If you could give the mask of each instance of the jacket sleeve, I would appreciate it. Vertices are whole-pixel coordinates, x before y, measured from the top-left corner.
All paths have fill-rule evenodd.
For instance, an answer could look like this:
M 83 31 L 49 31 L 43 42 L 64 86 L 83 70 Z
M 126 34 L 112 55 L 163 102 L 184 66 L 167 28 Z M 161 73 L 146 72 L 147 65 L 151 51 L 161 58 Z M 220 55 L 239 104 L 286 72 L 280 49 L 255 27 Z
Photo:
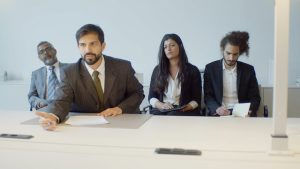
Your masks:
M 37 77 L 36 79 L 36 75 L 33 71 L 31 77 L 31 82 L 29 91 L 28 96 L 28 100 L 30 104 L 30 112 L 33 108 L 36 109 L 37 109 L 37 104 L 40 102 L 46 102 L 44 103 L 48 102 L 40 96 L 38 94 L 36 83 Z
M 220 106 L 216 100 L 215 97 L 215 91 L 213 90 L 212 77 L 211 71 L 206 65 L 204 73 L 204 99 L 206 106 L 208 110 L 208 115 L 215 115 L 216 113 L 216 109 Z
M 201 74 L 198 68 L 194 66 L 192 74 L 192 100 L 196 101 L 198 104 L 199 111 L 201 109 L 201 105 L 202 89 L 202 85 Z
M 67 76 L 64 76 L 64 77 L 56 90 L 55 93 L 54 99 L 47 102 L 49 102 L 48 106 L 45 107 L 41 109 L 38 110 L 40 111 L 44 111 L 49 113 L 53 113 L 55 115 L 59 118 L 59 122 L 63 122 L 66 118 L 68 114 L 71 109 L 71 105 L 73 101 L 74 95 L 73 90 L 71 86 L 68 78 L 64 78 Z
M 250 73 L 249 88 L 248 92 L 248 96 L 250 100 L 251 105 L 250 106 L 251 113 L 250 116 L 253 117 L 257 116 L 257 114 L 256 114 L 260 104 L 261 98 L 260 96 L 258 84 L 255 71 L 253 66 L 251 66 Z
M 159 96 L 158 92 L 156 91 L 155 90 L 155 83 L 157 79 L 158 70 L 158 66 L 156 66 L 153 71 L 152 74 L 150 84 L 149 90 L 148 101 L 149 101 L 149 103 L 151 98 L 155 98 L 161 101 L 162 101 Z
M 120 107 L 122 109 L 123 113 L 139 113 L 136 111 L 139 111 L 139 107 L 145 96 L 144 95 L 143 87 L 139 82 L 135 76 L 135 72 L 130 63 L 129 62 L 126 72 L 127 70 L 126 87 L 126 98 L 117 106 Z

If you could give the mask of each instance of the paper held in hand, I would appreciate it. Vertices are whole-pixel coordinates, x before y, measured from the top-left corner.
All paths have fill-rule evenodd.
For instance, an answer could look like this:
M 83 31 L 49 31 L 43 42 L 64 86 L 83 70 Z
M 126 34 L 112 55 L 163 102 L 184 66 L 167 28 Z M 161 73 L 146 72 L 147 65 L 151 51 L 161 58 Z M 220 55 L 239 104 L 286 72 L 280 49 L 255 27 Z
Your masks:
M 233 116 L 242 117 L 247 117 L 248 115 L 249 110 L 250 106 L 250 103 L 237 103 L 239 104 L 235 104 L 233 109 L 232 114 Z

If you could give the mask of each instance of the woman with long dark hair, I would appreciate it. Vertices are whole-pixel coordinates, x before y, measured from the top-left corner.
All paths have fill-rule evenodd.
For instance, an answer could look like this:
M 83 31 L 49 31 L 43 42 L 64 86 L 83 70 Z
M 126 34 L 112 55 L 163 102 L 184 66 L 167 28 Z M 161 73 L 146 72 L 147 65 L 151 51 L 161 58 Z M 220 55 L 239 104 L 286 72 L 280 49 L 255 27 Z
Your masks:
M 201 81 L 201 77 L 199 69 L 195 66 L 189 63 L 181 38 L 175 34 L 166 34 L 163 38 L 160 45 L 158 56 L 159 63 L 154 69 L 152 74 L 148 100 L 152 106 L 150 113 L 157 115 L 200 115 L 201 103 L 201 94 L 202 88 Z

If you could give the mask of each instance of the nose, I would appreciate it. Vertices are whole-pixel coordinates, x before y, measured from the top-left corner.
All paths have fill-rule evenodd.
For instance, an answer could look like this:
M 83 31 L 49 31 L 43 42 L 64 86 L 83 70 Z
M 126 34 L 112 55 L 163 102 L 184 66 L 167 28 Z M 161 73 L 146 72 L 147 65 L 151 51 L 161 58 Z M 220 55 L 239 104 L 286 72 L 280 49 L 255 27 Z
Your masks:
M 85 50 L 86 53 L 88 53 L 92 51 L 92 49 L 90 45 L 86 45 Z
M 229 60 L 233 60 L 234 56 L 233 54 L 230 54 L 228 57 Z
M 40 54 L 45 57 L 49 56 L 48 55 L 48 51 L 47 50 L 43 50 Z
M 167 51 L 170 51 L 171 49 L 168 45 L 166 48 Z

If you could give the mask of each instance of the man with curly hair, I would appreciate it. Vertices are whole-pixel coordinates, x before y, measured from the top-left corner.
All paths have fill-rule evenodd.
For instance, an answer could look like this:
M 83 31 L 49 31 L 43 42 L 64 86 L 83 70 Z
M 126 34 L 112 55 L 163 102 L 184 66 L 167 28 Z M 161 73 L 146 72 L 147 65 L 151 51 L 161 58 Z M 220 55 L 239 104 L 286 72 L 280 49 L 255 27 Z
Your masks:
M 229 33 L 221 40 L 220 45 L 221 51 L 223 58 L 219 60 L 210 63 L 206 65 L 204 75 L 204 97 L 205 103 L 208 109 L 208 115 L 215 116 L 225 116 L 230 115 L 234 105 L 237 103 L 251 103 L 248 115 L 251 117 L 257 116 L 257 110 L 258 110 L 261 98 L 259 93 L 259 89 L 254 67 L 248 64 L 238 61 L 239 57 L 245 53 L 247 57 L 249 53 L 249 36 L 248 32 L 233 31 Z

